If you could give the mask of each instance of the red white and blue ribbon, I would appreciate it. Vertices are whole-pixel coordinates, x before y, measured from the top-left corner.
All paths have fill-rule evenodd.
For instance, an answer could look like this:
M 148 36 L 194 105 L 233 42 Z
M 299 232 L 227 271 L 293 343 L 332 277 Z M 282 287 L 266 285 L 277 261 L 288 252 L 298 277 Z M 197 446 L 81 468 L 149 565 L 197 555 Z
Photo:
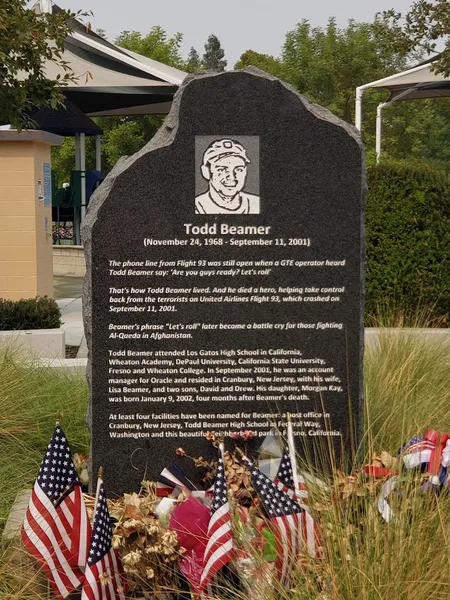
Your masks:
M 166 497 L 171 496 L 174 491 L 178 488 L 180 491 L 195 492 L 212 496 L 214 487 L 214 484 L 211 485 L 205 490 L 191 481 L 175 463 L 171 463 L 162 471 L 156 484 L 156 493 L 157 497 Z
M 419 468 L 423 471 L 429 473 L 429 481 L 423 487 L 424 490 L 432 488 L 439 492 L 442 488 L 450 491 L 450 435 L 430 429 L 421 437 L 415 437 L 410 440 L 401 447 L 398 453 L 402 460 L 405 469 L 410 469 Z M 380 513 L 387 522 L 391 521 L 393 517 L 393 512 L 388 502 L 389 496 L 398 484 L 399 476 L 394 476 L 384 482 L 378 501 L 378 509 Z
M 187 478 L 179 467 L 175 463 L 171 463 L 161 472 L 156 485 L 156 495 L 159 497 L 163 497 L 170 496 L 175 489 L 178 488 L 189 491 L 197 491 L 201 489 Z

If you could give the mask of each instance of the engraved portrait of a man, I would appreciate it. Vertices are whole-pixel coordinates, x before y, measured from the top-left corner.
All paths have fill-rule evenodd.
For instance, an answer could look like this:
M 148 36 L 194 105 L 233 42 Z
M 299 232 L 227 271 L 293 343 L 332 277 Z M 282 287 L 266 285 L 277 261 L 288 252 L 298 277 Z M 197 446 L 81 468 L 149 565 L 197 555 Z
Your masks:
M 208 183 L 208 190 L 195 198 L 195 214 L 260 214 L 260 200 L 259 196 L 245 192 L 248 166 L 250 162 L 246 148 L 240 143 L 231 139 L 218 139 L 209 144 L 204 153 L 200 168 L 202 176 Z

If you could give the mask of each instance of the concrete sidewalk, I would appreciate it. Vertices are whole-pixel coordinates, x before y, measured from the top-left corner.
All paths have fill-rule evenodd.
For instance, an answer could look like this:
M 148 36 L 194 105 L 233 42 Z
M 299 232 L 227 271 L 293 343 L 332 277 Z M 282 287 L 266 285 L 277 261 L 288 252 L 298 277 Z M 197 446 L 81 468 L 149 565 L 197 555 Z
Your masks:
M 62 328 L 65 332 L 65 341 L 66 345 L 75 346 L 80 346 L 76 358 L 87 358 L 87 347 L 84 332 L 82 313 L 82 296 L 83 278 L 77 277 L 60 277 L 54 276 L 54 285 L 55 299 L 61 311 L 62 317 Z

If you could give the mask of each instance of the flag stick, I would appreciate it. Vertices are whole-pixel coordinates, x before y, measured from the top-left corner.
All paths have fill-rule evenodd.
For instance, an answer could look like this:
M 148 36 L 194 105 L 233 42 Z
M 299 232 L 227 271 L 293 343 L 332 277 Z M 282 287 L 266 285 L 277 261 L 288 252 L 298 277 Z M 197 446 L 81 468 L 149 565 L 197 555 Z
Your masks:
M 287 413 L 287 436 L 288 446 L 291 463 L 293 476 L 294 488 L 295 493 L 297 494 L 299 487 L 297 466 L 296 455 L 293 433 L 291 417 L 290 413 Z
M 99 489 L 101 482 L 103 478 L 103 468 L 101 465 L 98 470 L 98 475 L 96 492 L 94 506 L 94 519 L 97 510 L 98 498 Z
M 241 458 L 245 456 L 243 451 L 238 447 L 237 448 L 236 446 L 235 451 L 238 455 L 240 459 Z
M 224 465 L 224 476 L 225 474 L 225 470 L 224 451 L 224 440 L 225 439 L 221 438 L 218 449 L 219 450 L 219 454 L 221 457 L 223 461 Z

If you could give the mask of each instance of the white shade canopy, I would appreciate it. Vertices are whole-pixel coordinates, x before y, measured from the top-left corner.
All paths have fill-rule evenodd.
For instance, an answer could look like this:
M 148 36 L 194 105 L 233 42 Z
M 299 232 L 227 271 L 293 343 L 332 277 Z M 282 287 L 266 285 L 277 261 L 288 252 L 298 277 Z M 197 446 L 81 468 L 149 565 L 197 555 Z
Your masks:
M 65 96 L 86 114 L 92 116 L 150 114 L 165 114 L 169 111 L 173 95 L 186 76 L 185 72 L 122 48 L 106 40 L 91 31 L 78 20 L 73 19 L 70 24 L 73 30 L 66 40 L 62 60 L 67 61 L 74 73 L 75 81 L 62 89 Z M 52 61 L 48 61 L 45 66 L 46 75 L 53 80 L 59 73 L 62 77 L 66 71 Z M 43 11 L 39 1 L 32 9 L 39 14 Z M 51 10 L 56 13 L 62 10 L 54 4 Z
M 441 54 L 436 56 L 423 62 L 416 66 L 397 74 L 386 77 L 366 84 L 360 87 L 361 90 L 369 89 L 384 88 L 390 91 L 389 101 L 396 99 L 400 100 L 409 100 L 425 98 L 444 97 L 450 97 L 450 78 L 440 73 L 435 73 L 432 69 L 433 63 L 440 59 Z
M 396 101 L 446 97 L 450 97 L 450 78 L 433 70 L 433 65 L 442 55 L 437 55 L 414 67 L 399 73 L 359 86 L 356 90 L 355 113 L 355 127 L 361 131 L 362 117 L 362 102 L 363 92 L 368 89 L 386 89 L 391 93 L 386 102 L 380 103 L 377 108 L 376 129 L 376 147 L 377 163 L 381 155 L 382 123 L 382 109 Z

